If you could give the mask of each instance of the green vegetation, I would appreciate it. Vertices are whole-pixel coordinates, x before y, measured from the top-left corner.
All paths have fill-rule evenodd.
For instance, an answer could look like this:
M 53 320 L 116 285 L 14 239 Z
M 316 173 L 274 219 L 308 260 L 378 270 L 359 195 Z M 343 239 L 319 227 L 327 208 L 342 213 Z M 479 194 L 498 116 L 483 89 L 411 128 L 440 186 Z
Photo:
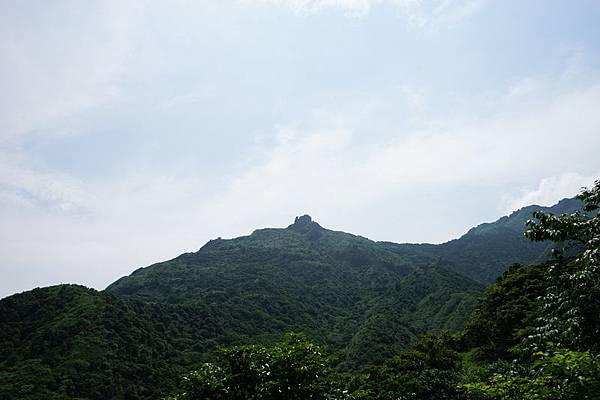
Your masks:
M 459 334 L 425 335 L 409 349 L 379 365 L 365 367 L 356 375 L 332 375 L 328 369 L 327 382 L 336 382 L 335 394 L 331 394 L 330 388 L 293 398 L 380 399 L 419 399 L 507 400 L 600 399 L 600 359 L 597 340 L 600 324 L 600 219 L 597 213 L 600 203 L 600 180 L 593 189 L 583 191 L 579 197 L 584 203 L 584 211 L 556 216 L 539 212 L 533 213 L 537 221 L 529 220 L 526 236 L 532 240 L 551 240 L 561 245 L 555 252 L 558 258 L 541 266 L 525 267 L 513 264 L 485 293 L 473 312 L 465 329 Z M 310 371 L 312 363 L 304 360 L 301 353 L 288 352 L 287 372 L 301 376 L 303 361 Z M 221 371 L 212 367 L 200 370 L 201 382 L 207 385 L 221 378 Z M 564 250 L 575 247 L 578 251 L 573 258 L 563 258 Z M 249 380 L 254 378 L 246 364 L 243 374 L 233 374 Z M 272 394 L 262 397 L 254 391 L 244 398 L 280 398 Z M 208 399 L 216 397 L 196 392 L 189 399 Z M 221 350 L 221 354 L 235 354 L 239 349 Z M 325 358 L 320 358 L 319 365 L 325 365 Z M 237 380 L 236 387 L 245 386 Z
M 457 387 L 460 368 L 460 357 L 458 351 L 458 337 L 445 333 L 438 335 L 425 335 L 408 350 L 403 352 L 379 366 L 371 366 L 363 369 L 357 377 L 353 377 L 348 383 L 348 393 L 351 398 L 380 400 L 399 399 L 456 399 L 459 394 Z
M 198 251 L 139 270 L 111 285 L 104 293 L 71 284 L 39 289 L 0 300 L 0 399 L 155 399 L 172 395 L 182 399 L 222 398 L 433 399 L 506 398 L 512 393 L 518 398 L 551 398 L 536 394 L 535 389 L 563 390 L 567 378 L 569 391 L 585 399 L 597 385 L 598 282 L 597 275 L 598 221 L 585 214 L 546 218 L 547 211 L 562 210 L 571 214 L 582 201 L 564 200 L 552 209 L 529 207 L 491 224 L 480 225 L 459 239 L 442 245 L 416 245 L 375 242 L 358 236 L 326 230 L 304 215 L 286 229 L 264 229 L 234 240 L 212 240 Z M 539 222 L 529 222 L 531 240 L 557 239 L 561 244 L 579 243 L 563 251 L 560 261 L 533 266 L 507 265 L 546 260 L 549 256 L 549 244 L 523 240 L 518 228 L 534 210 Z M 592 214 L 595 194 L 588 192 L 580 197 Z M 499 277 L 497 283 L 482 293 L 485 283 Z M 302 332 L 306 335 L 290 335 L 281 340 L 285 332 Z M 548 318 L 538 321 L 541 306 Z
M 492 223 L 485 223 L 473 228 L 460 238 L 440 245 L 389 244 L 389 248 L 400 253 L 409 252 L 416 252 L 424 256 L 433 257 L 435 265 L 458 273 L 486 285 L 492 284 L 511 264 L 518 263 L 529 265 L 542 263 L 551 257 L 552 244 L 545 242 L 532 242 L 523 236 L 523 230 L 527 220 L 529 220 L 534 212 L 540 212 L 558 215 L 573 213 L 583 205 L 579 199 L 564 199 L 552 207 L 529 206 L 521 209 Z
M 338 356 L 337 367 L 343 370 L 355 370 L 364 365 L 383 362 L 408 346 L 424 333 L 462 327 L 483 288 L 481 284 L 447 270 L 435 266 L 432 258 L 390 251 L 388 247 L 361 237 L 324 229 L 304 215 L 286 229 L 261 229 L 248 236 L 230 240 L 213 240 L 197 252 L 182 255 L 176 259 L 141 269 L 109 286 L 106 291 L 129 299 L 191 306 L 204 310 L 208 319 L 229 323 L 222 333 L 206 335 L 205 340 L 219 345 L 252 343 L 271 343 L 285 332 L 304 332 L 309 338 L 317 339 Z
M 511 371 L 493 374 L 487 382 L 461 385 L 464 390 L 474 399 L 494 400 L 531 399 L 545 399 L 549 400 L 562 399 L 578 400 L 583 399 L 598 399 L 600 395 L 600 357 L 589 352 L 580 352 L 562 349 L 557 349 L 550 352 L 539 352 L 534 354 L 529 363 L 525 365 L 516 364 Z
M 584 189 L 578 198 L 584 202 L 583 211 L 558 216 L 537 212 L 533 213 L 535 220 L 528 221 L 527 237 L 535 241 L 551 240 L 563 245 L 555 251 L 557 259 L 546 271 L 546 290 L 538 302 L 543 311 L 535 322 L 532 331 L 513 351 L 521 356 L 511 371 L 498 372 L 490 380 L 463 385 L 466 390 L 476 398 L 489 399 L 596 399 L 600 397 L 600 364 L 598 335 L 600 331 L 600 217 L 597 212 L 600 205 L 600 181 L 591 189 Z M 564 259 L 565 250 L 575 247 L 580 251 L 571 259 Z
M 520 343 L 533 329 L 535 320 L 541 312 L 541 305 L 538 300 L 547 290 L 548 284 L 545 276 L 548 265 L 526 267 L 519 264 L 514 264 L 497 280 L 496 284 L 486 289 L 483 299 L 476 306 L 464 330 L 464 339 L 466 346 L 474 351 L 479 359 L 491 361 L 497 359 L 509 360 L 515 357 L 508 351 Z
M 52 399 L 85 398 L 101 399 L 112 398 L 158 398 L 173 390 L 178 377 L 198 364 L 205 349 L 195 347 L 203 328 L 203 319 L 191 308 L 126 301 L 117 297 L 75 285 L 62 285 L 32 291 L 5 299 L 0 302 L 1 327 L 0 332 L 0 399 Z
M 330 362 L 332 357 L 327 356 L 322 348 L 311 343 L 302 334 L 288 334 L 283 341 L 276 343 L 271 347 L 257 345 L 251 346 L 239 346 L 223 349 L 218 352 L 219 364 L 207 363 L 184 378 L 183 391 L 170 399 L 177 400 L 213 399 L 218 400 L 261 400 L 330 399 L 344 396 L 344 392 L 337 388 Z

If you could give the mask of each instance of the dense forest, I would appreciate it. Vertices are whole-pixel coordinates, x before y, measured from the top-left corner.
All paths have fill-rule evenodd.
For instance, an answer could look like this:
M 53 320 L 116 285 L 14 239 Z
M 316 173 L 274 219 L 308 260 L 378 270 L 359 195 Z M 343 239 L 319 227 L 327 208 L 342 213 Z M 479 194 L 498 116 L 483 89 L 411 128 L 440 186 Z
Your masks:
M 138 270 L 100 292 L 73 284 L 40 288 L 0 300 L 0 399 L 146 399 L 161 398 L 196 399 L 425 399 L 592 398 L 599 391 L 596 335 L 598 331 L 598 220 L 594 211 L 598 204 L 599 185 L 576 198 L 562 201 L 552 208 L 529 206 L 495 222 L 475 227 L 461 238 L 439 245 L 374 242 L 359 236 L 325 229 L 304 215 L 286 229 L 262 229 L 238 239 L 210 241 L 198 251 Z
M 215 362 L 207 363 L 185 377 L 179 393 L 172 396 L 172 400 L 205 399 L 426 399 L 486 400 L 536 399 L 596 399 L 600 398 L 600 261 L 600 180 L 592 190 L 584 189 L 579 197 L 584 203 L 581 211 L 557 216 L 539 211 L 533 213 L 534 219 L 527 221 L 526 237 L 533 241 L 552 241 L 557 245 L 553 250 L 554 258 L 543 264 L 534 266 L 513 265 L 486 290 L 473 311 L 464 329 L 459 331 L 424 335 L 408 349 L 378 365 L 367 366 L 357 374 L 341 374 L 332 368 L 332 359 L 320 348 L 301 335 L 290 334 L 273 346 L 237 346 L 219 349 Z

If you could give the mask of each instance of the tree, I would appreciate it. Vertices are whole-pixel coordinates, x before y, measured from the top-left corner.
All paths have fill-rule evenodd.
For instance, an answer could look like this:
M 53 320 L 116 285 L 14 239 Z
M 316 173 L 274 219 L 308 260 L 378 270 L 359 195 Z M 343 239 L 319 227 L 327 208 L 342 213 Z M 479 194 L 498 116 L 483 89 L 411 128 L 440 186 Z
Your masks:
M 310 342 L 301 334 L 287 334 L 283 340 L 270 347 L 259 345 L 230 347 L 218 350 L 218 363 L 208 363 L 185 377 L 183 391 L 170 399 L 177 400 L 202 400 L 206 399 L 225 400 L 272 400 L 337 399 L 345 397 L 345 393 L 336 387 L 331 368 L 331 357 L 325 353 L 323 348 Z
M 527 341 L 532 351 L 542 350 L 547 343 L 561 347 L 568 347 L 575 350 L 598 352 L 600 348 L 598 337 L 600 333 L 600 218 L 598 211 L 600 204 L 600 180 L 590 189 L 584 188 L 578 197 L 583 203 L 583 210 L 569 215 L 557 216 L 536 211 L 533 216 L 536 220 L 527 221 L 528 230 L 524 233 L 530 240 L 537 241 L 549 240 L 563 244 L 563 248 L 554 250 L 558 260 L 549 268 L 548 278 L 551 284 L 547 294 L 543 298 L 544 311 L 535 333 L 529 337 Z M 575 248 L 580 251 L 574 258 L 564 260 L 565 249 Z
M 371 366 L 362 371 L 360 375 L 354 379 L 352 392 L 356 399 L 380 400 L 399 399 L 407 400 L 452 399 L 459 399 L 459 393 L 456 387 L 460 363 L 460 357 L 456 349 L 458 345 L 458 337 L 447 332 L 437 335 L 425 335 L 409 349 L 401 353 L 381 366 Z
M 516 361 L 509 371 L 494 374 L 489 381 L 461 385 L 466 393 L 472 398 L 492 400 L 525 399 L 547 400 L 562 399 L 568 400 L 598 399 L 600 391 L 600 343 L 597 338 L 600 331 L 600 217 L 597 212 L 600 207 L 600 181 L 596 181 L 592 189 L 583 188 L 578 198 L 583 202 L 583 210 L 570 214 L 557 216 L 541 212 L 535 212 L 532 220 L 527 221 L 526 237 L 534 241 L 551 240 L 560 245 L 554 252 L 556 259 L 551 263 L 546 276 L 548 282 L 547 291 L 542 298 L 542 315 L 537 321 L 535 332 L 527 337 L 516 350 L 524 356 L 520 362 Z
M 546 266 L 525 266 L 518 264 L 513 264 L 491 287 L 487 288 L 471 315 L 463 333 L 463 341 L 466 348 L 475 349 L 475 355 L 478 360 L 493 361 L 499 359 L 509 360 L 515 357 L 509 350 L 522 342 L 523 338 L 531 333 L 535 320 L 539 317 L 541 308 L 539 298 L 546 293 L 548 285 L 545 275 Z
M 532 363 L 526 366 L 520 365 L 514 365 L 509 372 L 494 374 L 489 381 L 462 385 L 463 389 L 468 393 L 470 398 L 490 400 L 512 400 L 516 399 L 531 400 L 571 400 L 598 399 L 600 391 L 600 358 L 588 352 L 580 352 L 561 349 L 549 352 L 539 352 L 534 354 Z

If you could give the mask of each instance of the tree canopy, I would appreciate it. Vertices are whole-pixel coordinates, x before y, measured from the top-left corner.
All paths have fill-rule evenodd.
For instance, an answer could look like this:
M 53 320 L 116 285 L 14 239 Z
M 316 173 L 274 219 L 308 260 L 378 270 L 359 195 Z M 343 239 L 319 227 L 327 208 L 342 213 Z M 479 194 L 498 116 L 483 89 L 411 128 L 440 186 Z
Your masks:
M 515 361 L 510 370 L 494 374 L 489 380 L 466 384 L 462 386 L 473 398 L 506 400 L 511 399 L 596 399 L 600 397 L 600 342 L 597 337 L 600 332 L 600 218 L 598 211 L 600 204 L 600 181 L 596 181 L 593 188 L 584 188 L 577 197 L 583 202 L 583 209 L 571 214 L 555 215 L 539 212 L 533 214 L 534 219 L 527 221 L 526 237 L 534 241 L 550 240 L 556 243 L 555 261 L 549 264 L 546 274 L 546 290 L 540 300 L 541 314 L 533 324 L 535 329 L 513 350 L 522 357 Z M 572 249 L 576 249 L 575 254 L 568 255 Z
M 250 345 L 223 348 L 218 351 L 218 360 L 214 363 L 208 363 L 185 377 L 182 392 L 170 398 L 174 400 L 276 400 L 331 399 L 342 398 L 344 392 L 335 387 L 335 382 L 332 378 L 331 357 L 326 354 L 323 348 L 310 342 L 301 334 L 287 334 L 283 340 L 276 343 L 272 346 Z

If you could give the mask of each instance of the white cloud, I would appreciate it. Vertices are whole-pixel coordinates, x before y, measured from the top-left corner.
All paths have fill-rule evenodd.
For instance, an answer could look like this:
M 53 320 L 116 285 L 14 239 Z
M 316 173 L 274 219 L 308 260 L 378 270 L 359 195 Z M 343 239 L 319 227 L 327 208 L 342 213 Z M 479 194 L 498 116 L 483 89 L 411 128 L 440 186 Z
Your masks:
M 553 98 L 545 97 L 545 91 L 536 94 L 542 97 L 523 110 L 519 103 L 497 98 L 497 111 L 486 118 L 459 119 L 459 123 L 453 123 L 451 117 L 430 115 L 430 125 L 411 132 L 398 131 L 393 139 L 364 139 L 369 132 L 353 116 L 344 121 L 335 111 L 333 122 L 323 118 L 324 113 L 310 123 L 292 125 L 280 129 L 278 142 L 266 155 L 263 162 L 250 168 L 233 182 L 228 190 L 219 196 L 219 200 L 202 208 L 204 216 L 223 216 L 235 209 L 235 218 L 241 226 L 258 226 L 269 217 L 286 222 L 286 216 L 303 211 L 329 216 L 332 221 L 348 220 L 347 216 L 365 213 L 373 220 L 360 221 L 361 232 L 373 238 L 395 240 L 384 232 L 407 232 L 408 228 L 386 229 L 385 215 L 390 209 L 378 210 L 377 205 L 384 199 L 398 202 L 397 213 L 402 213 L 409 204 L 401 202 L 417 188 L 426 191 L 451 187 L 457 190 L 464 187 L 479 188 L 474 190 L 503 186 L 497 197 L 501 197 L 519 181 L 538 182 L 541 177 L 571 169 L 575 165 L 591 174 L 597 169 L 596 150 L 600 145 L 600 117 L 595 109 L 600 100 L 600 84 L 571 90 Z M 540 193 L 502 199 L 495 204 L 502 213 L 511 211 L 527 202 L 542 201 L 546 203 L 576 194 L 580 186 L 592 179 L 576 174 L 565 174 L 550 192 L 547 183 Z M 449 239 L 467 229 L 469 225 L 461 227 L 438 227 L 434 235 L 429 229 L 424 235 L 414 228 L 409 228 L 413 236 L 407 235 L 406 240 L 441 241 Z M 419 222 L 416 214 L 407 218 L 409 227 Z M 389 121 L 388 129 L 393 130 L 393 121 Z M 482 222 L 474 219 L 470 224 Z
M 442 0 L 433 10 L 429 18 L 424 20 L 425 22 L 435 26 L 445 25 L 450 26 L 454 25 L 465 19 L 469 18 L 480 10 L 485 4 L 486 0 L 467 0 L 463 1 L 459 0 Z
M 128 70 L 128 64 L 135 60 L 136 33 L 130 31 L 142 10 L 136 1 L 126 2 L 112 2 L 93 5 L 89 13 L 77 13 L 75 8 L 57 2 L 47 7 L 43 5 L 34 11 L 21 9 L 22 4 L 4 2 L 0 7 L 0 79 L 0 85 L 4 94 L 0 100 L 0 140 L 11 140 L 21 135 L 34 133 L 42 127 L 47 128 L 50 123 L 116 99 L 119 91 L 118 82 Z
M 125 171 L 115 180 L 78 180 L 67 174 L 29 167 L 21 160 L 4 161 L 0 168 L 0 196 L 3 223 L 0 229 L 0 255 L 12 269 L 2 272 L 27 276 L 26 268 L 35 268 L 39 284 L 69 280 L 100 287 L 138 266 L 196 249 L 210 238 L 238 236 L 261 226 L 285 226 L 298 213 L 309 212 L 329 226 L 357 232 L 376 239 L 444 242 L 482 220 L 478 213 L 475 220 L 431 227 L 443 217 L 435 214 L 435 205 L 460 188 L 471 187 L 476 191 L 496 185 L 501 209 L 505 211 L 533 202 L 547 204 L 576 192 L 581 185 L 589 184 L 597 167 L 596 149 L 600 147 L 600 115 L 596 112 L 600 99 L 600 84 L 587 87 L 577 87 L 549 99 L 544 90 L 536 93 L 539 98 L 523 110 L 518 102 L 497 99 L 498 110 L 485 118 L 468 114 L 455 118 L 430 111 L 421 128 L 406 132 L 395 128 L 395 116 L 379 123 L 391 133 L 382 138 L 368 136 L 372 111 L 344 116 L 340 109 L 320 110 L 307 120 L 282 126 L 275 133 L 277 140 L 220 191 L 214 191 L 214 182 L 227 178 L 228 172 L 215 177 L 190 169 Z M 516 182 L 538 182 L 547 176 L 536 189 L 513 194 L 502 190 Z M 411 197 L 415 191 L 432 194 L 430 199 L 421 195 L 417 209 Z M 449 217 L 461 214 L 459 209 L 449 209 Z M 397 226 L 389 221 L 399 216 L 403 223 Z M 562 173 L 576 166 L 575 174 Z M 407 106 L 412 107 L 409 92 Z M 430 213 L 432 221 L 424 221 Z
M 474 14 L 483 6 L 486 0 L 437 0 L 429 2 L 418 0 L 238 0 L 241 5 L 248 6 L 252 5 L 286 7 L 296 14 L 303 15 L 310 15 L 329 10 L 341 10 L 349 16 L 359 17 L 368 15 L 374 7 L 385 5 L 393 6 L 399 9 L 406 18 L 410 25 L 417 27 L 446 25 L 445 26 L 453 25 Z
M 2 138 L 18 136 L 17 145 L 0 148 L 0 256 L 5 262 L 0 275 L 18 276 L 13 287 L 29 288 L 34 277 L 40 285 L 71 280 L 100 288 L 138 266 L 196 249 L 210 238 L 238 236 L 262 226 L 286 226 L 297 213 L 308 212 L 330 226 L 385 240 L 442 241 L 460 234 L 472 224 L 482 222 L 480 209 L 472 218 L 444 223 L 443 219 L 462 215 L 462 199 L 448 202 L 447 197 L 468 187 L 469 196 L 482 196 L 481 191 L 499 202 L 482 204 L 479 208 L 498 206 L 503 212 L 530 202 L 550 202 L 575 191 L 598 170 L 596 149 L 600 148 L 600 82 L 575 83 L 582 66 L 570 67 L 562 78 L 534 75 L 486 98 L 462 97 L 463 108 L 450 105 L 440 110 L 430 105 L 441 94 L 409 82 L 366 96 L 361 92 L 333 93 L 331 101 L 294 121 L 285 121 L 271 133 L 277 139 L 247 160 L 228 160 L 245 165 L 241 170 L 203 171 L 183 165 L 178 169 L 169 168 L 174 160 L 162 161 L 156 168 L 124 169 L 116 176 L 78 177 L 30 159 L 20 139 L 33 133 L 52 134 L 52 123 L 121 98 L 121 79 L 146 74 L 148 65 L 168 61 L 177 69 L 177 63 L 159 51 L 140 67 L 138 46 L 162 39 L 161 50 L 180 45 L 177 61 L 184 62 L 198 40 L 214 41 L 226 51 L 231 50 L 221 41 L 229 32 L 219 25 L 208 36 L 198 13 L 186 13 L 184 24 L 180 20 L 181 9 L 153 9 L 152 30 L 157 28 L 156 38 L 137 31 L 138 17 L 146 11 L 139 5 L 114 2 L 62 33 L 53 32 L 56 22 L 50 14 L 29 36 L 21 37 L 0 28 L 0 85 L 9 95 L 0 100 L 0 127 Z M 484 2 L 474 1 L 315 0 L 311 1 L 248 0 L 243 3 L 285 7 L 304 15 L 333 9 L 364 16 L 380 5 L 397 6 L 413 26 L 449 26 L 477 12 Z M 156 98 L 147 99 L 152 113 L 203 101 L 202 92 L 183 95 L 171 88 L 171 75 L 157 98 L 170 98 L 155 109 Z M 208 24 L 225 14 L 218 8 L 203 18 Z M 114 129 L 137 129 L 137 121 L 129 121 Z M 235 25 L 238 35 L 243 36 L 243 24 Z M 157 24 L 164 17 L 171 20 L 169 24 Z M 195 25 L 202 25 L 202 31 L 191 31 Z M 172 127 L 186 124 L 185 117 Z M 257 90 L 256 103 L 262 102 Z
M 25 206 L 32 207 L 43 205 L 44 207 L 53 208 L 66 211 L 74 211 L 89 203 L 85 198 L 87 194 L 82 190 L 81 183 L 71 176 L 54 172 L 50 172 L 34 170 L 28 168 L 2 163 L 0 166 L 0 195 L 9 197 Z
M 536 99 L 523 110 L 511 91 L 507 96 L 511 100 L 496 99 L 497 109 L 491 115 L 439 115 L 432 111 L 425 111 L 420 128 L 407 131 L 395 127 L 399 121 L 391 113 L 383 122 L 376 108 L 389 102 L 382 100 L 363 113 L 344 112 L 343 108 L 319 111 L 306 121 L 285 125 L 277 129 L 275 145 L 265 150 L 220 192 L 211 191 L 211 180 L 227 176 L 212 178 L 193 170 L 125 172 L 117 179 L 95 182 L 78 180 L 63 173 L 33 169 L 21 160 L 0 164 L 0 182 L 5 192 L 44 207 L 49 205 L 57 210 L 88 213 L 102 219 L 146 220 L 148 215 L 164 214 L 167 219 L 173 217 L 184 221 L 186 215 L 193 215 L 199 223 L 209 226 L 215 225 L 239 235 L 249 226 L 257 226 L 269 216 L 284 217 L 299 210 L 312 209 L 325 214 L 371 207 L 380 199 L 390 197 L 401 198 L 404 192 L 418 186 L 435 187 L 439 185 L 485 185 L 494 182 L 510 182 L 516 178 L 538 182 L 542 177 L 558 175 L 576 164 L 581 172 L 593 173 L 597 169 L 595 151 L 600 145 L 600 116 L 595 109 L 600 100 L 600 85 L 579 87 L 548 98 L 545 89 L 528 89 Z M 519 195 L 517 200 L 501 203 L 502 211 L 543 195 Z M 373 113 L 378 115 L 380 129 L 389 131 L 384 137 L 371 137 L 370 121 L 374 120 Z M 407 98 L 407 107 L 413 110 L 414 94 L 401 86 L 398 90 Z M 564 175 L 561 182 L 573 179 L 575 189 L 582 181 L 575 175 Z M 422 91 L 416 88 L 419 109 L 424 109 Z M 559 184 L 563 192 L 572 187 Z
M 588 176 L 584 176 L 578 173 L 565 173 L 541 179 L 536 189 L 530 190 L 525 190 L 516 197 L 506 199 L 506 211 L 509 212 L 533 204 L 545 206 L 550 206 L 565 198 L 571 198 L 580 192 L 581 188 L 593 186 L 594 182 L 600 178 L 600 170 L 594 175 Z
M 340 9 L 352 15 L 364 15 L 369 13 L 374 2 L 373 0 L 239 0 L 239 3 L 245 6 L 255 5 L 287 7 L 297 14 L 313 14 L 328 9 Z

